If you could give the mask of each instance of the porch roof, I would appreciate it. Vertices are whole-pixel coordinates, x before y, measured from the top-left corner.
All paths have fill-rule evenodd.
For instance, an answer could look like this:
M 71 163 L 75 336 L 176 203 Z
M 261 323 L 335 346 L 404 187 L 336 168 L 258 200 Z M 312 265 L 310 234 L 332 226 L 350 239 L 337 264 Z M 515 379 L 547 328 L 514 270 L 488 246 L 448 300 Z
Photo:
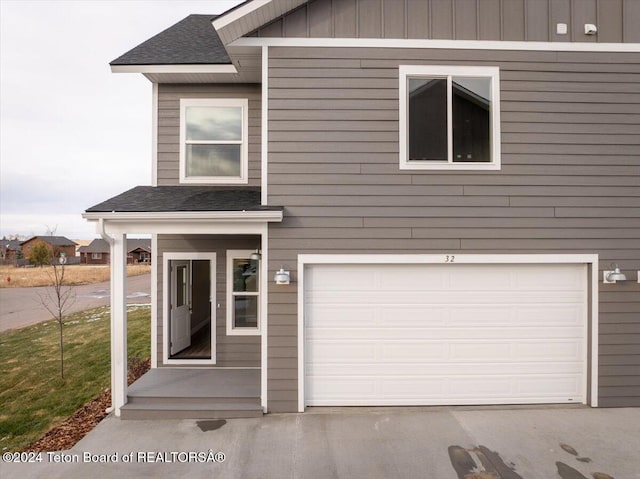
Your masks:
M 259 187 L 195 186 L 177 186 L 138 186 L 87 209 L 82 216 L 89 221 L 107 221 L 112 224 L 117 223 L 127 223 L 134 226 L 155 224 L 174 225 L 192 222 L 280 222 L 283 218 L 283 207 L 261 205 L 261 193 Z
M 194 186 L 138 186 L 87 209 L 85 213 L 178 212 L 237 211 L 283 211 L 281 206 L 261 206 L 261 195 L 260 188 L 252 187 Z

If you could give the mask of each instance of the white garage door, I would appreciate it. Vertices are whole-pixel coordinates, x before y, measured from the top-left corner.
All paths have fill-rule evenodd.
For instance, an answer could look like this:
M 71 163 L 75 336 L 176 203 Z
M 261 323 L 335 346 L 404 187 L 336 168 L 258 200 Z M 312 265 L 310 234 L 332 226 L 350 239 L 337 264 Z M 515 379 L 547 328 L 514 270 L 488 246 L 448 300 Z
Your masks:
M 306 266 L 305 272 L 305 405 L 431 405 L 554 403 L 586 402 L 586 266 L 573 264 L 532 264 L 500 265 L 456 264 L 326 264 Z

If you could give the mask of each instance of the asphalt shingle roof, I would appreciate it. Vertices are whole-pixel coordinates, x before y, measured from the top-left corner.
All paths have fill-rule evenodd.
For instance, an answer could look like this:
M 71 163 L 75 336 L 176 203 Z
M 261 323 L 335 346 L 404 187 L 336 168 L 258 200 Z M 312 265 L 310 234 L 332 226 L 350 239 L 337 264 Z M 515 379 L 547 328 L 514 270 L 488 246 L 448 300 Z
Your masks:
M 63 236 L 35 236 L 27 240 L 22 242 L 21 245 L 35 238 L 37 238 L 41 240 L 54 246 L 74 246 L 78 244 Z
M 252 187 L 239 188 L 219 186 L 138 186 L 86 210 L 87 213 L 100 212 L 164 212 L 199 211 L 280 211 L 282 207 L 269 207 L 261 206 L 261 195 L 260 188 Z
M 81 253 L 110 253 L 110 245 L 103 239 L 99 238 L 93 240 L 89 245 L 80 247 L 78 251 Z M 140 248 L 151 252 L 151 240 L 142 238 L 127 238 L 127 253 Z
M 211 22 L 218 15 L 206 15 L 192 14 L 112 61 L 110 65 L 168 65 L 191 64 L 232 64 L 223 44 Z

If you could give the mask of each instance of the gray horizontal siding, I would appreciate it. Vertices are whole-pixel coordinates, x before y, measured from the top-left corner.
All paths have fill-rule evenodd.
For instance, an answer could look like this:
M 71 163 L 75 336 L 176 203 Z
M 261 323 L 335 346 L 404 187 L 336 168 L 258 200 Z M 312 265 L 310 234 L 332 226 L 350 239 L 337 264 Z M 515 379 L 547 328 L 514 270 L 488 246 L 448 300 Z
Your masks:
M 261 169 L 261 85 L 243 84 L 158 84 L 158 143 L 157 147 L 158 161 L 157 171 L 158 185 L 179 185 L 180 119 L 180 98 L 247 98 L 249 109 L 248 116 L 248 166 L 249 186 L 260 186 Z
M 640 8 L 636 0 L 436 0 L 312 0 L 249 34 L 253 36 L 274 37 L 356 38 L 392 38 L 482 40 L 588 42 L 640 42 L 640 34 L 636 26 L 640 23 Z M 599 34 L 591 36 L 583 34 L 585 23 L 597 24 Z M 568 35 L 557 35 L 555 27 L 557 23 L 567 23 Z
M 605 406 L 638 405 L 637 383 L 640 360 L 640 290 L 635 271 L 640 268 L 640 55 L 533 52 L 503 52 L 296 48 L 269 48 L 269 203 L 285 206 L 285 221 L 270 227 L 269 268 L 272 272 L 285 264 L 296 279 L 297 255 L 315 253 L 599 253 L 601 271 L 615 261 L 629 274 L 629 283 L 602 286 L 600 306 L 600 403 Z M 400 171 L 398 167 L 398 64 L 444 64 L 499 65 L 501 74 L 502 164 L 501 171 Z M 269 373 L 270 377 L 269 404 L 272 411 L 295 411 L 297 396 L 297 349 L 292 345 L 297 333 L 297 307 L 296 284 L 269 289 Z
M 226 331 L 226 255 L 227 249 L 255 249 L 260 237 L 242 236 L 184 235 L 158 235 L 158 304 L 157 308 L 158 314 L 157 344 L 158 358 L 158 365 L 162 368 L 164 342 L 163 321 L 164 312 L 163 307 L 164 282 L 163 271 L 163 256 L 165 252 L 216 252 L 216 301 L 220 306 L 216 311 L 216 367 L 261 367 L 261 338 L 257 336 L 227 336 Z M 184 367 L 197 367 L 189 364 Z

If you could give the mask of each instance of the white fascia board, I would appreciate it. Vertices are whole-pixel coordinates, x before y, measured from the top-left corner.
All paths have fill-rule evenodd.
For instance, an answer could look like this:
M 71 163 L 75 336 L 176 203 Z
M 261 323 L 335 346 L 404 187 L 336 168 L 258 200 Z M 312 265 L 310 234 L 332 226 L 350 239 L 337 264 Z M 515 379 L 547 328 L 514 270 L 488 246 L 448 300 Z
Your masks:
M 234 74 L 239 73 L 233 64 L 186 64 L 184 65 L 111 65 L 111 71 L 114 73 L 136 73 L 149 74 L 172 73 L 201 73 L 224 74 Z
M 640 43 L 596 43 L 574 42 L 541 42 L 507 41 L 461 40 L 392 39 L 329 38 L 281 38 L 259 37 L 242 37 L 232 42 L 229 46 L 256 47 L 268 46 L 275 47 L 337 47 L 360 48 L 396 48 L 419 49 L 459 49 L 482 50 L 510 50 L 533 51 L 601 52 L 640 52 Z
M 254 0 L 250 2 L 212 21 L 213 26 L 217 31 L 236 21 L 244 16 L 249 14 L 265 5 L 270 3 L 274 0 Z
M 82 213 L 82 217 L 89 221 L 97 221 L 101 219 L 105 221 L 114 222 L 134 222 L 138 224 L 150 222 L 166 222 L 175 223 L 201 221 L 212 222 L 212 221 L 233 222 L 281 222 L 283 217 L 282 211 L 246 211 L 216 211 L 194 212 L 101 212 Z

